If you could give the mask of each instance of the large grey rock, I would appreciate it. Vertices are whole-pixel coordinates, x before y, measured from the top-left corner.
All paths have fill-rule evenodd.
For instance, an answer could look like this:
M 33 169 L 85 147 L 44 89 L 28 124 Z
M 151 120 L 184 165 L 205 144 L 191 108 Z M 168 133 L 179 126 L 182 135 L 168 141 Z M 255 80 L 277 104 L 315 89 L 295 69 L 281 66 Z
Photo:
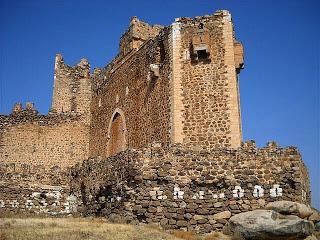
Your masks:
M 291 215 L 283 215 L 271 210 L 256 210 L 238 214 L 230 218 L 228 227 L 228 231 L 232 234 L 237 236 L 240 234 L 244 239 L 251 240 L 296 240 L 303 239 L 311 235 L 314 230 L 314 226 L 312 222 L 302 219 L 297 216 Z
M 304 204 L 299 203 L 290 201 L 274 201 L 276 202 L 271 202 L 267 204 L 266 209 L 273 210 L 279 213 L 287 215 L 296 215 L 300 217 L 301 218 L 306 218 L 313 214 L 313 213 L 312 209 Z

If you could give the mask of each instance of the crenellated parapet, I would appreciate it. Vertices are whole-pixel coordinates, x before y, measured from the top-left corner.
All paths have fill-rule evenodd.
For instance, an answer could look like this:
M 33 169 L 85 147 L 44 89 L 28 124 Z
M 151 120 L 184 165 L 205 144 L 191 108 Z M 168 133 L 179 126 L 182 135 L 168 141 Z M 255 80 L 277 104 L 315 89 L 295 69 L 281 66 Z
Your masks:
M 14 105 L 11 113 L 10 116 L 16 116 L 29 115 L 33 116 L 34 115 L 38 115 L 38 111 L 36 109 L 34 105 L 34 103 L 30 102 L 26 102 L 25 107 L 24 109 L 22 103 L 17 103 Z

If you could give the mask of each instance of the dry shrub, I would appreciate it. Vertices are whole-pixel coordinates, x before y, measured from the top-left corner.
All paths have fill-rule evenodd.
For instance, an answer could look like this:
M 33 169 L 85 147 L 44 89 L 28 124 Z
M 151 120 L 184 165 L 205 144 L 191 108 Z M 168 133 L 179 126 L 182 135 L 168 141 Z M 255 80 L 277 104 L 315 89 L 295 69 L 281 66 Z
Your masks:
M 8 239 L 6 234 L 2 232 L 2 234 L 0 231 L 0 240 L 7 240 Z
M 223 234 L 223 233 L 218 232 L 214 232 L 210 234 L 205 237 L 204 240 L 231 240 L 231 238 L 230 237 Z
M 13 225 L 11 223 L 7 221 L 7 222 L 4 223 L 4 227 L 7 228 L 9 228 Z
M 17 223 L 16 219 L 12 219 L 11 222 L 13 226 L 16 222 Z
M 36 224 L 38 225 L 37 226 L 41 228 L 43 228 L 47 225 L 45 223 L 41 222 Z
M 191 231 L 185 231 L 177 230 L 173 230 L 171 234 L 176 237 L 179 238 L 187 240 L 196 240 L 198 239 L 195 233 Z
M 107 223 L 107 220 L 102 218 L 94 218 L 93 221 L 94 223 L 101 224 Z
M 59 225 L 55 222 L 51 222 L 49 225 L 49 227 L 52 227 L 53 228 L 58 226 Z
M 236 230 L 233 232 L 232 239 L 233 240 L 245 240 L 243 236 L 240 232 L 241 231 Z
M 153 223 L 148 223 L 148 224 L 144 226 L 144 227 L 148 229 L 153 230 L 159 231 L 162 230 L 161 226 L 157 224 Z

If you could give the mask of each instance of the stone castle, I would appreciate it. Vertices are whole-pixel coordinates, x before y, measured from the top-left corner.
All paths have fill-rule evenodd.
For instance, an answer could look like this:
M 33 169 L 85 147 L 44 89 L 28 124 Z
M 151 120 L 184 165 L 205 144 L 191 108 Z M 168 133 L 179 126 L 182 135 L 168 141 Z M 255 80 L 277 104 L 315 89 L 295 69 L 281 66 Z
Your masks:
M 240 104 L 238 75 L 244 66 L 242 44 L 236 39 L 230 12 L 222 10 L 213 14 L 194 18 L 177 18 L 170 26 L 150 25 L 133 16 L 127 31 L 120 38 L 119 52 L 112 62 L 102 68 L 96 68 L 90 73 L 90 63 L 84 58 L 74 67 L 65 64 L 60 54 L 56 55 L 52 105 L 48 115 L 39 115 L 32 103 L 27 103 L 24 109 L 20 103 L 15 105 L 10 116 L 0 115 L 0 212 L 30 212 L 56 215 L 64 214 L 102 215 L 112 219 L 123 219 L 128 222 L 156 223 L 167 228 L 191 229 L 204 232 L 222 228 L 226 221 L 226 216 L 262 207 L 268 202 L 284 199 L 310 204 L 310 192 L 308 172 L 297 149 L 293 147 L 281 148 L 274 142 L 269 142 L 266 147 L 256 148 L 254 141 L 242 142 Z

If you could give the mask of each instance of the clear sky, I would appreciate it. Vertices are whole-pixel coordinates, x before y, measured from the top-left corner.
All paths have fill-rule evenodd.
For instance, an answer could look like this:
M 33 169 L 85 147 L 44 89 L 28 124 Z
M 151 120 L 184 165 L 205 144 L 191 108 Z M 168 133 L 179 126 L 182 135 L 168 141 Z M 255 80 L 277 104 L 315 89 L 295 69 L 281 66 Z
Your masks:
M 237 38 L 242 41 L 245 48 L 245 68 L 240 75 L 240 84 L 243 132 L 244 140 L 254 139 L 259 146 L 265 146 L 266 141 L 275 140 L 282 146 L 298 146 L 310 173 L 314 206 L 320 210 L 319 119 L 319 81 L 320 1 L 316 0 L 187 0 L 125 0 L 112 1 L 102 0 L 0 0 L 0 113 L 10 114 L 14 102 L 33 101 L 41 114 L 46 114 L 50 108 L 53 83 L 54 58 L 56 53 L 62 53 L 66 64 L 74 65 L 83 57 L 88 57 L 92 67 L 103 67 L 117 54 L 119 38 L 128 26 L 131 16 L 137 16 L 148 23 L 170 25 L 176 17 L 186 16 L 191 17 L 214 13 L 217 9 L 228 9 L 233 17 Z

